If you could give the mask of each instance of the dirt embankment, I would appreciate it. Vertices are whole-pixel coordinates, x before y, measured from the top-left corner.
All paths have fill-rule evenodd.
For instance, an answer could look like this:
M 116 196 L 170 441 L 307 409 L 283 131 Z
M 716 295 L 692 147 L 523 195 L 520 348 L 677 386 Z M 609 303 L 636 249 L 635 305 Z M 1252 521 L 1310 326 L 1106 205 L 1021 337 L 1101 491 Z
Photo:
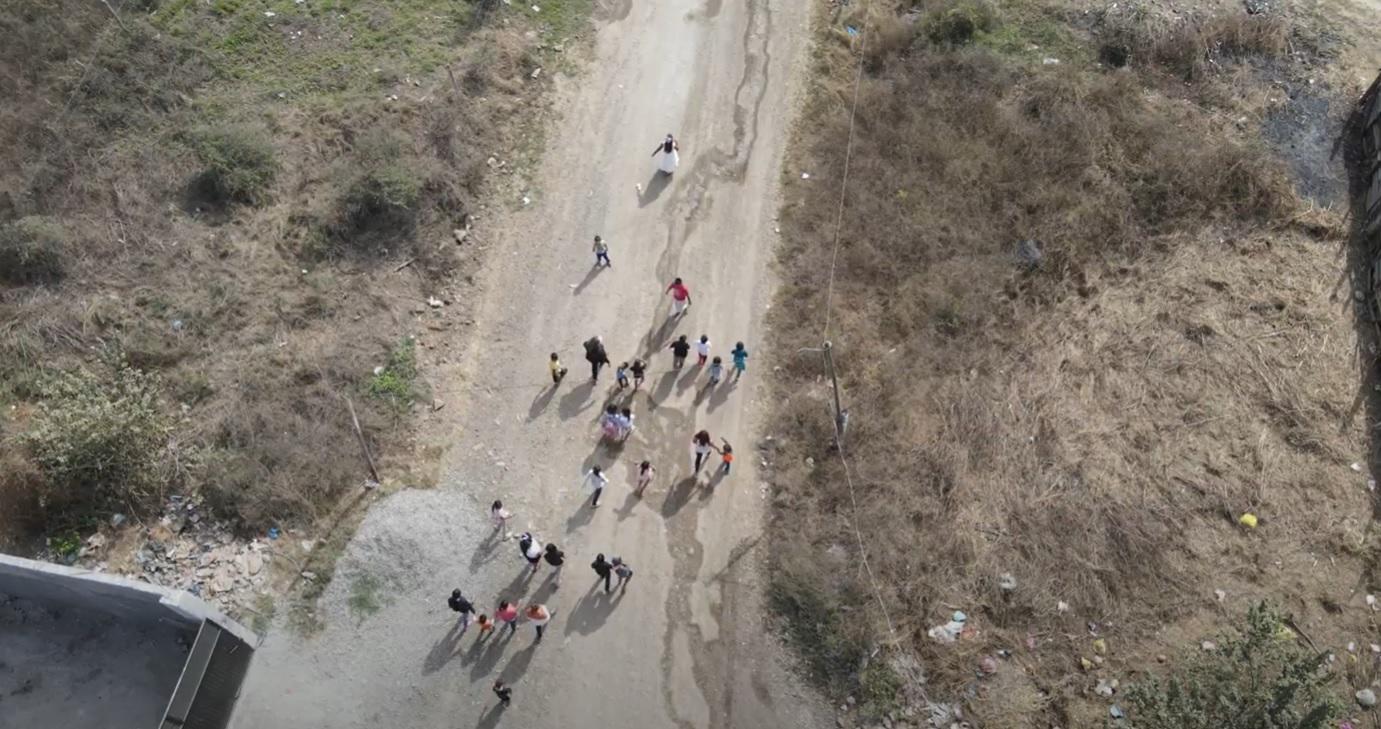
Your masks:
M 782 545 L 772 595 L 816 671 L 859 698 L 862 720 L 897 709 L 897 651 L 920 656 L 933 700 L 953 702 L 983 726 L 1091 725 L 1104 720 L 1114 699 L 1094 692 L 1098 682 L 1137 682 L 1161 659 L 1168 669 L 1263 598 L 1283 607 L 1319 649 L 1337 653 L 1340 695 L 1371 681 L 1370 657 L 1344 659 L 1376 629 L 1366 595 L 1379 591 L 1364 374 L 1373 355 L 1355 332 L 1343 163 L 1322 142 L 1337 136 L 1359 89 L 1336 72 L 1338 35 L 1304 13 L 1060 3 L 950 3 L 900 16 L 844 11 L 821 27 L 822 72 L 789 170 L 781 262 L 786 284 L 773 324 L 779 348 L 789 352 L 820 340 L 855 69 L 867 35 L 834 291 L 831 337 L 850 418 L 848 440 L 860 508 L 855 514 L 839 459 L 823 445 L 831 442 L 827 383 L 814 359 L 789 360 L 779 382 L 773 532 Z M 972 630 L 952 645 L 926 637 L 958 609 Z M 862 572 L 854 528 L 861 532 L 877 581 Z M 876 598 L 886 601 L 902 645 L 892 644 Z M 1248 512 L 1259 520 L 1254 530 L 1237 523 Z
M 290 0 L 230 0 L 212 3 L 133 0 L 122 4 L 13 2 L 0 11 L 0 87 L 10 99 L 0 118 L 0 295 L 0 451 L 0 545 L 26 552 L 47 541 L 52 557 L 73 560 L 91 533 L 109 531 L 86 550 L 92 561 L 106 559 L 103 542 L 140 556 L 108 565 L 214 594 L 193 553 L 154 569 L 182 538 L 159 530 L 215 528 L 207 540 L 196 534 L 192 551 L 217 546 L 226 532 L 265 535 L 270 528 L 314 530 L 338 523 L 371 477 L 358 441 L 367 442 L 384 485 L 434 481 L 435 454 L 413 444 L 414 423 L 434 407 L 424 362 L 459 354 L 429 351 L 442 332 L 461 331 L 471 323 L 470 278 L 488 242 L 481 199 L 496 191 L 517 201 L 530 169 L 548 68 L 576 52 L 587 8 L 581 1 L 544 3 L 541 12 L 486 2 L 439 5 L 430 1 L 295 4 Z

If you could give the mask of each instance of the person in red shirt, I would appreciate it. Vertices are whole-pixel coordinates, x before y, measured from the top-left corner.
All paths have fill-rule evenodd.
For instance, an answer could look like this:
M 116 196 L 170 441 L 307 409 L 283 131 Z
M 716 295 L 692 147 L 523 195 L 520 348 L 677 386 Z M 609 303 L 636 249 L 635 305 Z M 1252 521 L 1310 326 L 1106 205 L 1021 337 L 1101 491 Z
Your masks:
M 692 304 L 689 288 L 684 284 L 682 279 L 678 277 L 668 286 L 666 292 L 672 296 L 673 300 L 672 311 L 668 318 L 674 318 L 680 316 Z

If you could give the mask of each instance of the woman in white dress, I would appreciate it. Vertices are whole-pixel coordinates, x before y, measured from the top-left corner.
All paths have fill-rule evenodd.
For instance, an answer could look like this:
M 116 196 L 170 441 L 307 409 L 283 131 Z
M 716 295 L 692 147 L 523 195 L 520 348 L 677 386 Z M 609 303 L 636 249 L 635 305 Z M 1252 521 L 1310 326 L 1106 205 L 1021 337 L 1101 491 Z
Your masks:
M 659 153 L 663 155 L 659 164 L 659 172 L 670 175 L 675 172 L 679 163 L 679 144 L 674 138 L 672 134 L 667 134 L 665 140 L 652 152 L 654 157 Z

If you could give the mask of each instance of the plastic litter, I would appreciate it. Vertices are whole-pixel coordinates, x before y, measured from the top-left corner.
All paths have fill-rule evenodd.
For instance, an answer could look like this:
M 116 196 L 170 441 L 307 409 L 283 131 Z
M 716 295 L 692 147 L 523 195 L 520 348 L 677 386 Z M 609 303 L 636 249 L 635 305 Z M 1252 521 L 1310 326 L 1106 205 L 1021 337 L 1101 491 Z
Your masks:
M 962 634 L 966 626 L 967 615 L 961 611 L 955 611 L 948 622 L 942 625 L 933 627 L 927 632 L 928 636 L 940 643 L 947 644 L 955 642 Z
M 1255 529 L 1258 524 L 1258 518 L 1253 514 L 1248 512 L 1241 515 L 1238 520 L 1239 524 L 1249 529 Z

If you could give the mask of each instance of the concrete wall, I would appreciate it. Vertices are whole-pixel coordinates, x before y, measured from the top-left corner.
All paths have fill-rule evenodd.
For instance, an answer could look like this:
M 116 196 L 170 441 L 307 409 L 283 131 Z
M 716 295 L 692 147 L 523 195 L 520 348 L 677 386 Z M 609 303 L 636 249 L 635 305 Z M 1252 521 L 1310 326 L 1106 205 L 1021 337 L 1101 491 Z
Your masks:
M 173 622 L 196 630 L 203 620 L 209 620 L 251 646 L 258 645 L 258 636 L 186 591 L 168 589 L 116 576 L 4 555 L 0 555 L 0 596 L 11 595 L 54 607 L 79 607 L 104 613 L 135 625 L 146 625 Z

